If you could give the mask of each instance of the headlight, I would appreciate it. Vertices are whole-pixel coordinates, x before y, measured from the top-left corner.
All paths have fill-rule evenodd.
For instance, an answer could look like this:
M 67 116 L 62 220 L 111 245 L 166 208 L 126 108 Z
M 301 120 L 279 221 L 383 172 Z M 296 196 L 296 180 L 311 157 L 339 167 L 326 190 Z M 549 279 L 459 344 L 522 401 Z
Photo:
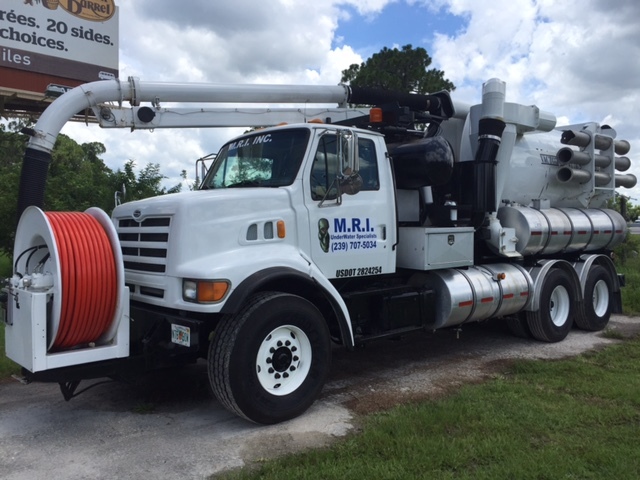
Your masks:
M 198 280 L 184 279 L 182 292 L 184 301 L 196 303 L 215 303 L 220 301 L 225 297 L 230 285 L 227 280 Z

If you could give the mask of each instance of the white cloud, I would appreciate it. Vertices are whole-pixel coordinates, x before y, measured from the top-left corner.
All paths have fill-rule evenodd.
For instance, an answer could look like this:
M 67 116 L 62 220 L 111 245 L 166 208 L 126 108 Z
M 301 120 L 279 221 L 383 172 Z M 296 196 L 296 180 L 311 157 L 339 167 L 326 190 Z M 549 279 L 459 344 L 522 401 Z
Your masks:
M 371 16 L 376 15 L 381 13 L 385 7 L 391 3 L 397 2 L 399 0 L 344 0 L 342 1 L 338 1 L 332 2 L 338 4 L 347 5 L 355 9 L 360 15 L 367 16 Z
M 254 0 L 237 0 L 233 2 L 213 2 L 206 0 L 193 0 L 187 4 L 166 0 L 144 0 L 126 5 L 132 14 L 127 23 L 147 25 L 148 37 L 137 35 L 123 51 L 135 58 L 152 57 L 153 70 L 162 69 L 162 74 L 171 76 L 173 80 L 191 80 L 190 76 L 194 71 L 206 81 L 235 82 L 251 82 L 269 73 L 293 74 L 305 69 L 318 69 L 331 48 L 340 10 L 331 1 L 310 2 L 258 2 Z M 141 31 L 139 27 L 122 30 L 121 42 L 127 42 L 126 31 Z M 181 67 L 181 63 L 192 68 Z

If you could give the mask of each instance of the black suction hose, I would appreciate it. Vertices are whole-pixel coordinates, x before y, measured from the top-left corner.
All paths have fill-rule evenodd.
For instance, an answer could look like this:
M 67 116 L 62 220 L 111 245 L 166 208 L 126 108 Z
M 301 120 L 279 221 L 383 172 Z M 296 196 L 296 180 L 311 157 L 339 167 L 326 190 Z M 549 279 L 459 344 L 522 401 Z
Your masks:
M 496 173 L 497 155 L 505 125 L 504 121 L 496 118 L 482 118 L 479 122 L 479 128 L 478 145 L 475 157 L 474 166 L 473 207 L 471 219 L 472 226 L 478 228 L 482 225 L 486 213 L 497 211 L 496 196 Z
M 27 207 L 33 205 L 42 208 L 44 203 L 44 195 L 49 165 L 51 161 L 51 153 L 38 150 L 28 147 L 25 152 L 21 173 L 19 189 L 17 212 L 17 220 L 19 220 L 22 214 Z
M 378 88 L 364 87 L 355 87 L 351 86 L 348 102 L 353 104 L 384 105 L 392 102 L 396 102 L 402 106 L 408 107 L 413 110 L 422 111 L 427 111 L 434 115 L 443 116 L 447 118 L 452 117 L 455 111 L 449 92 L 445 91 L 437 92 L 433 94 L 418 94 L 392 91 Z

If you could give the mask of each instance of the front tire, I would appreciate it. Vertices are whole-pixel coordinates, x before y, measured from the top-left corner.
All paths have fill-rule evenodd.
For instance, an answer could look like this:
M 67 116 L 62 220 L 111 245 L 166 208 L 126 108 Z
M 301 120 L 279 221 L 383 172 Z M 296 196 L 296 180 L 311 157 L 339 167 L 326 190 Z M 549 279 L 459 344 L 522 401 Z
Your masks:
M 538 311 L 532 312 L 526 312 L 527 323 L 533 337 L 538 340 L 546 342 L 558 342 L 566 338 L 572 326 L 575 301 L 574 287 L 572 279 L 566 271 L 559 269 L 553 269 L 547 274 L 542 287 Z
M 216 329 L 209 348 L 208 361 L 209 380 L 214 394 L 227 409 L 253 422 L 264 424 L 278 423 L 299 416 L 315 401 L 323 386 L 329 371 L 331 355 L 330 336 L 326 322 L 316 307 L 304 298 L 289 294 L 274 292 L 263 292 L 250 297 L 245 307 L 238 314 L 225 316 Z
M 599 265 L 595 265 L 589 270 L 585 286 L 583 310 L 584 314 L 576 317 L 576 323 L 579 328 L 589 331 L 599 331 L 604 329 L 607 325 L 610 319 L 613 294 L 613 283 L 610 275 L 605 268 Z

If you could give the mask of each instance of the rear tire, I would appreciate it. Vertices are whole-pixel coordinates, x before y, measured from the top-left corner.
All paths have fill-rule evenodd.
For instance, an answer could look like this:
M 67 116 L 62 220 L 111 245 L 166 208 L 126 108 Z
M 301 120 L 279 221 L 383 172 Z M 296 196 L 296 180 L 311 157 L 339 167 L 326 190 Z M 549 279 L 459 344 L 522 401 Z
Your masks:
M 589 271 L 585 285 L 583 310 L 584 314 L 576 317 L 576 323 L 579 328 L 589 331 L 599 331 L 604 329 L 607 325 L 611 316 L 613 293 L 613 283 L 610 275 L 606 269 L 599 265 L 593 265 Z
M 540 296 L 539 310 L 534 312 L 526 312 L 527 323 L 533 337 L 538 340 L 548 342 L 558 342 L 566 338 L 572 326 L 575 302 L 574 287 L 572 279 L 566 271 L 557 268 L 550 271 L 544 280 Z
M 223 406 L 236 414 L 256 423 L 271 424 L 291 419 L 303 413 L 315 400 L 323 387 L 330 367 L 331 351 L 330 336 L 326 322 L 315 306 L 305 299 L 294 295 L 274 292 L 263 292 L 250 297 L 244 308 L 238 314 L 225 316 L 216 329 L 209 347 L 208 360 L 208 375 L 213 392 Z

